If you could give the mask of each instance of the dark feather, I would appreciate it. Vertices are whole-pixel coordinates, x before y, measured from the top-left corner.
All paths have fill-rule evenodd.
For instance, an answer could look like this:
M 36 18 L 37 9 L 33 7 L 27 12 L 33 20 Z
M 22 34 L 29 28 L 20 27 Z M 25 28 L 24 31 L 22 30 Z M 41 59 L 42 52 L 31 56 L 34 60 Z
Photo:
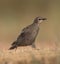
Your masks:
M 11 45 L 15 45 L 17 42 L 18 41 L 14 41 Z
M 8 49 L 11 50 L 17 47 L 15 46 L 13 46 Z

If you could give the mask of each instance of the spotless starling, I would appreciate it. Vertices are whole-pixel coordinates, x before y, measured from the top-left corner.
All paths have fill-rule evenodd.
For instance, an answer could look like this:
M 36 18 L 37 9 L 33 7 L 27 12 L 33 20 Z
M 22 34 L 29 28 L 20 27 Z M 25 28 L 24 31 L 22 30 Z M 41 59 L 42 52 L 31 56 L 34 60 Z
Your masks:
M 42 17 L 38 16 L 40 17 L 36 17 L 31 25 L 28 26 L 23 29 L 21 33 L 16 40 L 17 41 L 15 41 L 12 43 L 10 48 L 8 49 L 11 50 L 21 46 L 29 46 L 30 45 L 34 48 L 36 48 L 35 44 L 35 40 L 39 31 L 39 27 L 41 23 L 45 20 L 47 19 Z

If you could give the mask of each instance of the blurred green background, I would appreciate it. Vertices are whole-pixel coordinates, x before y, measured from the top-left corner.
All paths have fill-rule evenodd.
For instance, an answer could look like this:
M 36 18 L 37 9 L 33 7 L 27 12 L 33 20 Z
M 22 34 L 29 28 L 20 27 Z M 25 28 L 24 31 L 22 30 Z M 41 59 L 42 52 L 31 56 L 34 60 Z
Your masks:
M 38 42 L 43 41 L 50 41 L 50 40 L 58 42 L 60 41 L 60 0 L 0 0 L 0 44 L 1 42 L 5 43 L 3 42 L 10 43 L 15 40 L 16 40 L 17 36 L 20 34 L 22 29 L 33 22 L 34 18 L 38 16 L 46 17 L 47 18 L 47 22 L 43 22 L 40 26 L 40 31 L 38 35 L 37 40 Z

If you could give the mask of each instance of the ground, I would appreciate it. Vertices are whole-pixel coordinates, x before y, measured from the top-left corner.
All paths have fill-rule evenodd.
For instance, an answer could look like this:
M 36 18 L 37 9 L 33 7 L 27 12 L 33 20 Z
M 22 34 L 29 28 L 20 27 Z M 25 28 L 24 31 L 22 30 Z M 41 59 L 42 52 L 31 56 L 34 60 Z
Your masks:
M 20 47 L 16 49 L 18 50 L 13 49 L 15 50 L 8 50 L 10 44 L 3 44 L 5 45 L 1 44 L 0 45 L 0 64 L 60 64 L 60 59 L 59 61 L 60 56 L 59 52 L 60 54 L 59 49 L 59 47 L 57 47 L 56 43 L 50 42 L 41 42 L 41 44 L 38 43 L 36 46 L 37 49 L 34 49 L 29 46 L 25 47 Z M 40 50 L 37 50 L 38 49 Z

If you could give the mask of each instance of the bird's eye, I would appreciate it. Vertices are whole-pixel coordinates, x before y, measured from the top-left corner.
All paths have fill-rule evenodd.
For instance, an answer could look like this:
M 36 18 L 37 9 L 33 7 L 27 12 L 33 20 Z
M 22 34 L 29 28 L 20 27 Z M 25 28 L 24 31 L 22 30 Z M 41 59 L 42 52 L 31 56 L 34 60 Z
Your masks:
M 41 20 L 40 18 L 39 20 Z

